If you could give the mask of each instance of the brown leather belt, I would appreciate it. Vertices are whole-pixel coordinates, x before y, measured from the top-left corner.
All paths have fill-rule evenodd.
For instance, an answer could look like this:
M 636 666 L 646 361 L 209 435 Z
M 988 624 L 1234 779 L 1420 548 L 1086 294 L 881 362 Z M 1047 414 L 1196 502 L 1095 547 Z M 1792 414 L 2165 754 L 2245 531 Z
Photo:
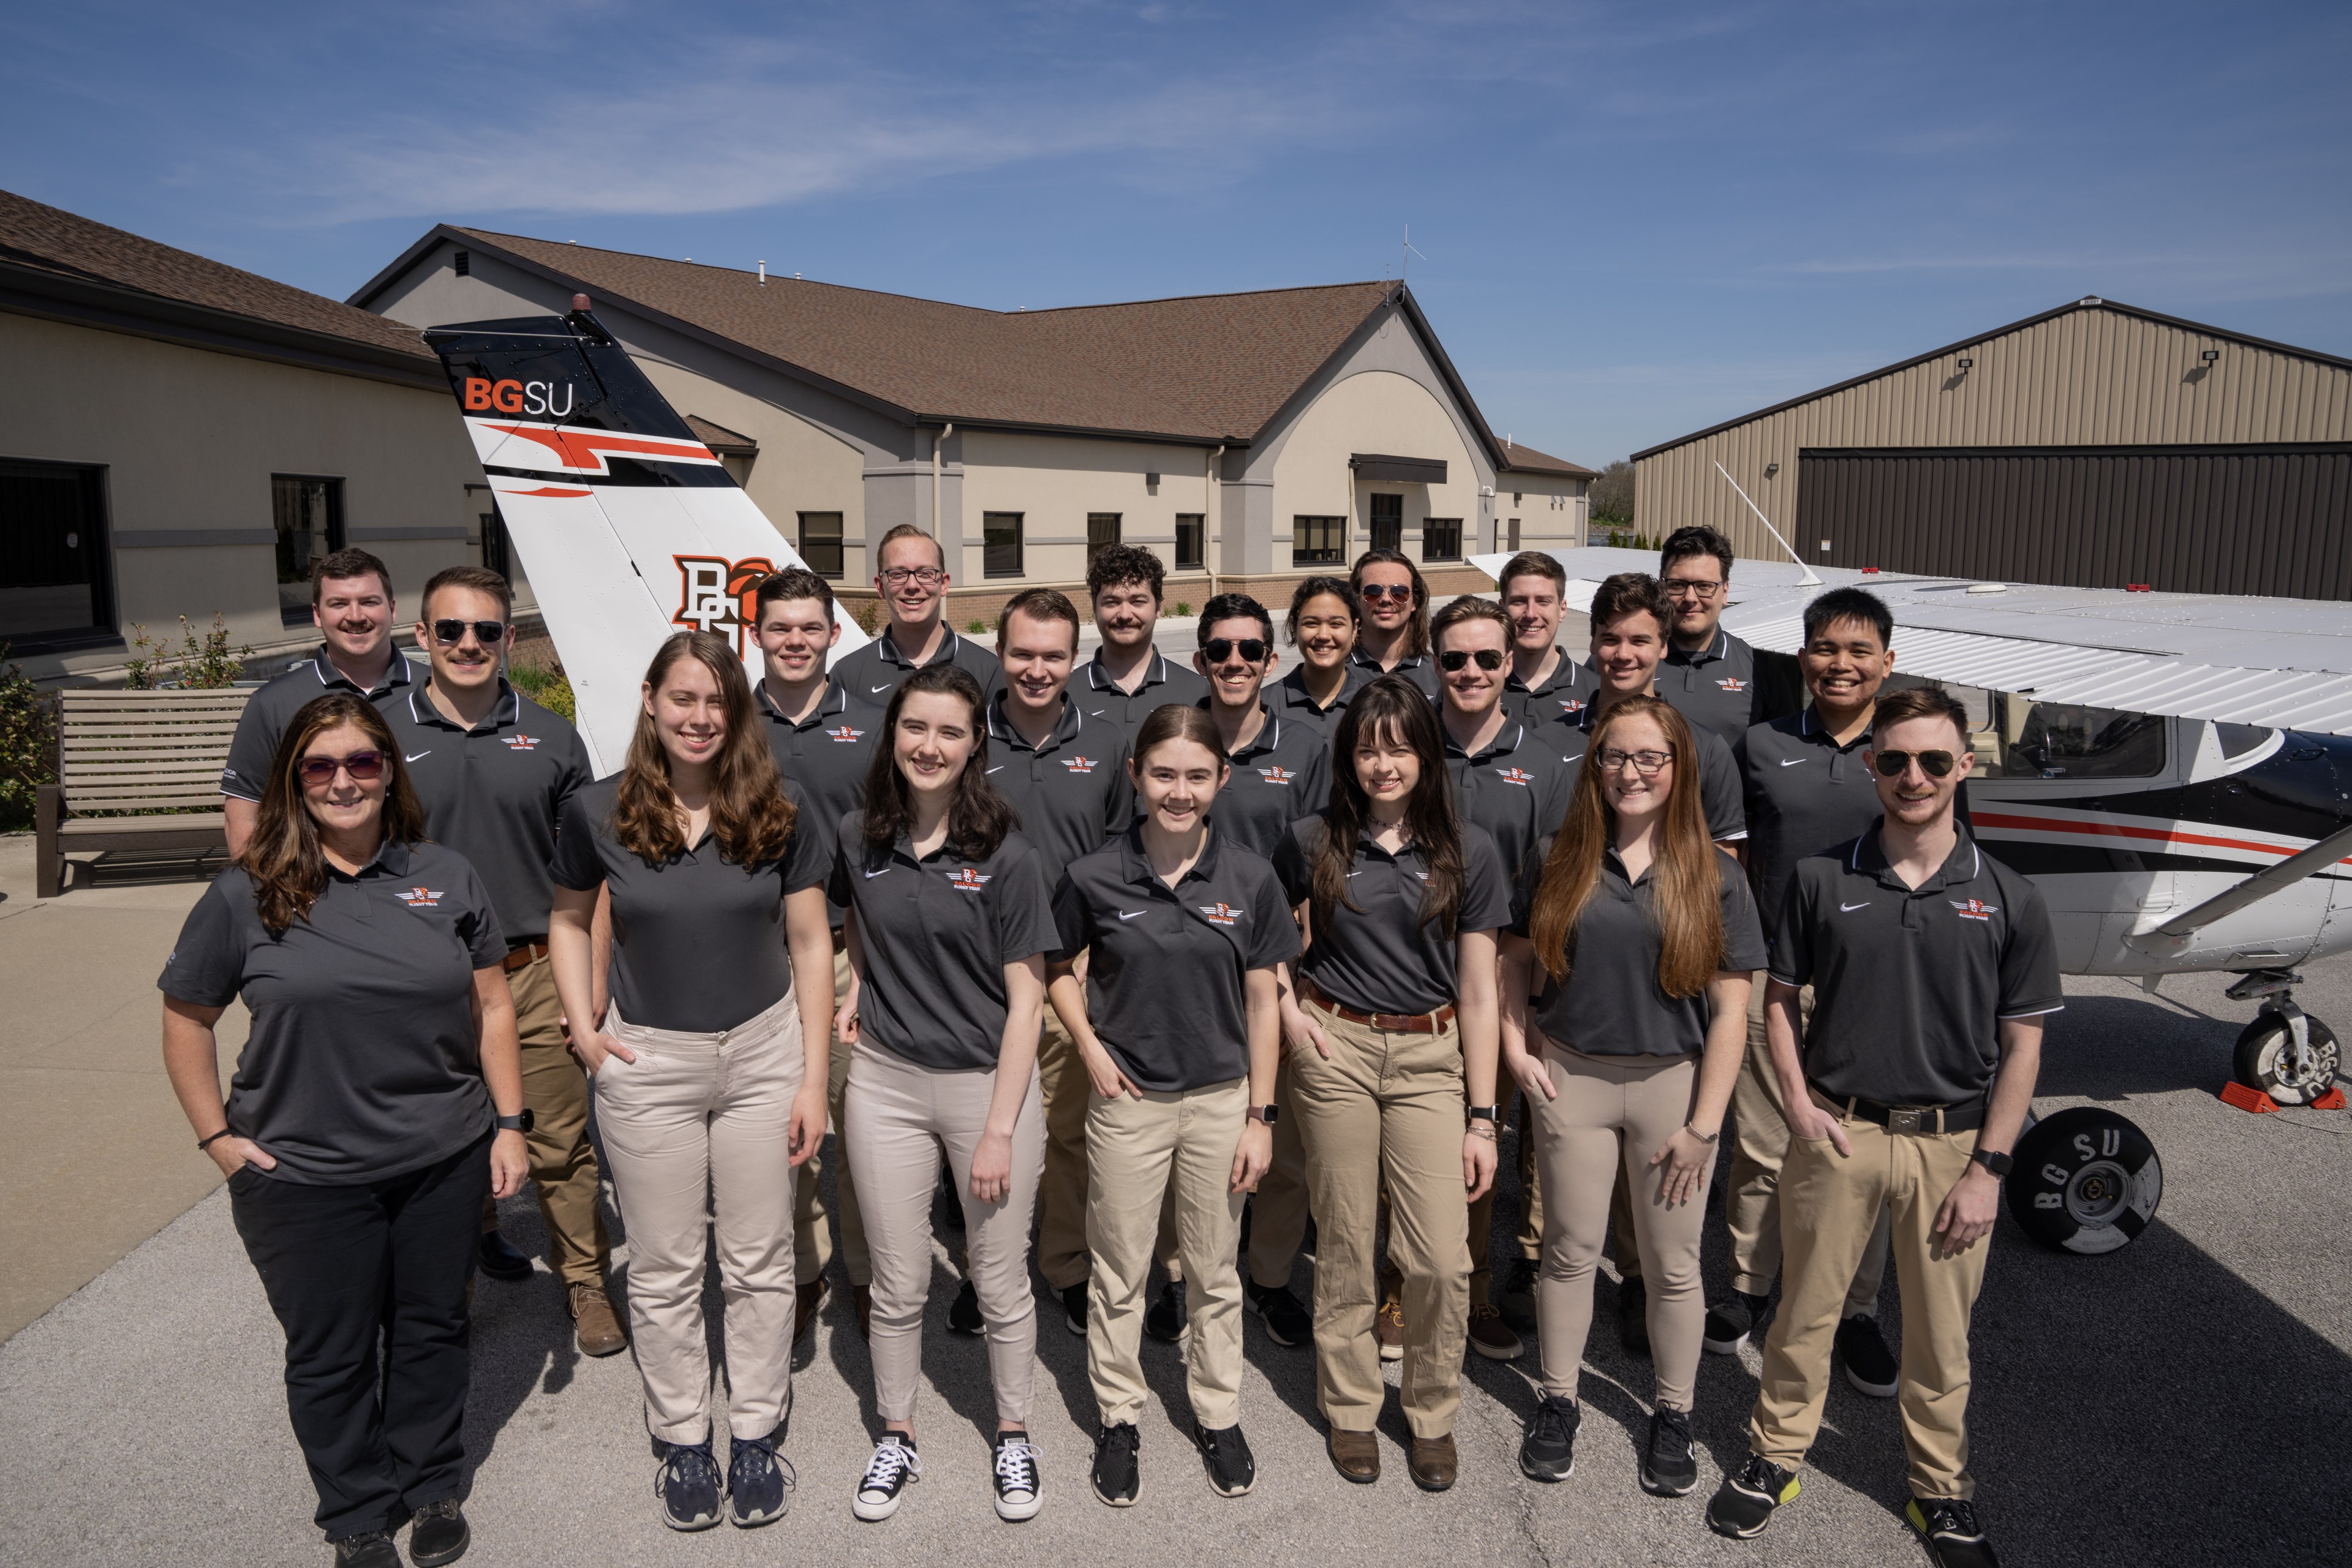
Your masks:
M 512 973 L 546 956 L 550 951 L 546 943 L 526 943 L 511 948 L 502 963 L 503 973 Z
M 1310 1001 L 1345 1021 L 1396 1032 L 1439 1033 L 1456 1017 L 1456 1007 L 1451 1004 L 1428 1014 L 1410 1015 L 1367 1013 L 1346 1006 L 1333 999 L 1310 979 L 1301 974 L 1297 979 L 1301 993 Z

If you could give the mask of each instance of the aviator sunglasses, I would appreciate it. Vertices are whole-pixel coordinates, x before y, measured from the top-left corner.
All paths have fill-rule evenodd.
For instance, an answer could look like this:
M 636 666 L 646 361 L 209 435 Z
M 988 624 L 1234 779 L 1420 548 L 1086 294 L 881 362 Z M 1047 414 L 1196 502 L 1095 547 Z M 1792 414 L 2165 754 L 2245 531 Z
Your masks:
M 1936 750 L 1913 752 L 1898 751 L 1881 751 L 1873 752 L 1874 765 L 1881 775 L 1890 779 L 1900 777 L 1915 758 L 1925 773 L 1930 778 L 1940 779 L 1949 775 L 1956 764 L 1955 755 L 1951 751 Z
M 467 630 L 470 627 L 479 644 L 485 647 L 493 647 L 503 640 L 507 631 L 506 622 L 492 620 L 468 621 L 457 618 L 441 618 L 432 622 L 432 630 L 436 639 L 444 645 L 456 646 L 461 642 Z
M 1489 648 L 1474 650 L 1449 650 L 1437 655 L 1437 661 L 1442 670 L 1451 673 L 1461 670 L 1468 661 L 1475 659 L 1479 668 L 1489 672 L 1498 669 L 1502 665 L 1505 656 L 1501 651 Z
M 1220 664 L 1231 658 L 1237 649 L 1243 661 L 1253 664 L 1259 663 L 1267 656 L 1268 645 L 1265 640 L 1255 637 L 1238 639 L 1218 637 L 1210 639 L 1202 646 L 1202 650 L 1210 663 Z
M 1413 596 L 1413 592 L 1410 584 L 1367 584 L 1358 589 L 1360 596 L 1369 602 L 1387 598 L 1402 602 L 1411 600 Z
M 307 756 L 299 763 L 299 777 L 306 786 L 322 786 L 331 784 L 339 770 L 345 772 L 356 782 L 372 782 L 381 777 L 384 770 L 384 756 L 375 750 L 361 750 L 343 757 Z

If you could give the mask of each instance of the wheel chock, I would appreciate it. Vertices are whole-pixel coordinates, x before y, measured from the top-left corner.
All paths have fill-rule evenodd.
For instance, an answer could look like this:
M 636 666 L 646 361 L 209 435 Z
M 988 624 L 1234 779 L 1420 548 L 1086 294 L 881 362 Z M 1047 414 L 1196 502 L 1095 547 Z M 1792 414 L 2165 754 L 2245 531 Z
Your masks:
M 2341 1086 L 2330 1088 L 2326 1093 L 2310 1102 L 2311 1108 L 2324 1110 L 2345 1110 L 2348 1103 Z
M 2219 1097 L 2222 1101 L 2252 1113 L 2269 1113 L 2278 1111 L 2281 1108 L 2265 1092 L 2231 1080 L 2220 1092 Z M 2340 1090 L 2335 1091 L 2340 1100 Z

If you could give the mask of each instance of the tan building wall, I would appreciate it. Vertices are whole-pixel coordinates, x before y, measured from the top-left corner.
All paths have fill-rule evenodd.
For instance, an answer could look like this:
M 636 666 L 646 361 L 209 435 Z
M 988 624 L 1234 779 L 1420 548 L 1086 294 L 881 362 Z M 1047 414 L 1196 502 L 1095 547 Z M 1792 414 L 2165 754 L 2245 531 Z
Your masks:
M 1506 470 L 1497 477 L 1493 511 L 1496 521 L 1495 550 L 1575 548 L 1583 544 L 1589 511 L 1585 490 L 1589 481 L 1581 478 Z M 1518 525 L 1516 542 L 1511 531 L 1515 522 Z
M 1299 515 L 1345 515 L 1350 520 L 1342 565 L 1369 545 L 1371 495 L 1389 492 L 1402 495 L 1402 543 L 1407 555 L 1424 560 L 1424 524 L 1431 516 L 1461 520 L 1461 556 L 1477 552 L 1481 507 L 1479 471 L 1450 411 L 1420 383 L 1394 372 L 1373 370 L 1356 374 L 1333 384 L 1301 415 L 1287 437 L 1275 466 L 1273 505 L 1273 562 L 1277 571 L 1291 564 L 1294 518 Z M 1446 482 L 1428 485 L 1359 480 L 1349 468 L 1349 456 L 1360 453 L 1445 460 Z
M 960 627 L 971 616 L 993 617 L 992 604 L 1025 587 L 1048 586 L 1065 590 L 1084 610 L 1088 513 L 1108 511 L 1120 516 L 1120 541 L 1153 550 L 1168 571 L 1166 600 L 1200 603 L 1206 592 L 1206 570 L 1174 570 L 1177 513 L 1208 513 L 1208 448 L 984 430 L 961 431 L 961 484 L 943 484 L 943 501 L 965 544 L 953 573 L 960 589 L 954 607 Z M 984 571 L 984 514 L 993 511 L 1019 512 L 1024 520 L 1024 556 L 1022 578 L 990 580 Z
M 2352 370 L 2095 306 L 2076 310 L 1751 420 L 1637 460 L 1637 527 L 1654 539 L 1682 525 L 1707 524 L 1725 531 L 1744 556 L 1783 557 L 1715 467 L 1718 461 L 1800 551 L 1815 545 L 1794 538 L 1801 447 L 2162 445 L 2331 441 L 2352 438 Z M 2209 367 L 2200 355 L 2208 348 L 2221 356 Z M 1955 363 L 1962 356 L 1975 361 L 1965 373 Z
M 404 616 L 415 608 L 425 580 L 442 566 L 479 562 L 478 534 L 466 485 L 483 479 L 448 395 L 3 312 L 0 316 L 0 457 L 102 467 L 118 621 L 126 639 L 136 623 L 159 635 L 184 614 L 201 627 L 220 611 L 236 640 L 264 650 L 315 637 L 281 625 L 272 540 L 272 474 L 341 478 L 348 540 L 386 561 Z M 124 650 L 100 647 L 20 659 L 36 679 L 119 672 Z M 190 537 L 187 544 L 155 542 L 177 532 Z

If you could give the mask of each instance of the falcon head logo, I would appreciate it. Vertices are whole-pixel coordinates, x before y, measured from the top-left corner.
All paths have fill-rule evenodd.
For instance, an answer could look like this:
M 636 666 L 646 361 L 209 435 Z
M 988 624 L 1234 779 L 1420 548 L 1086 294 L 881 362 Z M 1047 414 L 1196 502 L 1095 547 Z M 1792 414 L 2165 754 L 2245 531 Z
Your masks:
M 946 879 L 950 885 L 961 890 L 977 891 L 992 879 L 992 876 L 980 873 L 969 868 L 965 868 L 946 875 Z
M 1089 775 L 1098 764 L 1097 760 L 1079 755 L 1075 755 L 1062 760 L 1064 766 L 1074 774 Z
M 1733 678 L 1723 678 L 1715 682 L 1719 688 L 1728 693 L 1736 694 L 1746 690 L 1751 683 L 1748 680 Z
M 1992 915 L 2000 912 L 1999 907 L 1972 898 L 1965 900 L 1948 900 L 1959 918 L 1989 922 Z
M 1297 778 L 1297 773 L 1276 764 L 1256 770 L 1264 780 L 1270 784 L 1288 785 Z
M 1221 900 L 1212 905 L 1195 907 L 1211 923 L 1228 927 L 1234 924 L 1235 918 L 1246 912 L 1243 908 L 1232 906 Z
M 1496 771 L 1495 777 L 1501 782 L 1516 784 L 1523 788 L 1531 786 L 1535 774 L 1516 765 Z
M 442 891 L 419 886 L 399 892 L 396 896 L 411 909 L 436 908 L 439 900 L 443 895 Z
M 1559 700 L 1559 708 L 1564 714 L 1576 714 L 1581 712 L 1587 706 L 1586 700 L 1577 697 L 1565 697 Z
M 533 752 L 540 743 L 539 738 L 518 734 L 502 737 L 504 742 L 511 751 L 521 752 Z
M 837 743 L 852 743 L 862 738 L 866 731 L 854 728 L 845 722 L 837 728 L 824 732 L 828 739 Z

